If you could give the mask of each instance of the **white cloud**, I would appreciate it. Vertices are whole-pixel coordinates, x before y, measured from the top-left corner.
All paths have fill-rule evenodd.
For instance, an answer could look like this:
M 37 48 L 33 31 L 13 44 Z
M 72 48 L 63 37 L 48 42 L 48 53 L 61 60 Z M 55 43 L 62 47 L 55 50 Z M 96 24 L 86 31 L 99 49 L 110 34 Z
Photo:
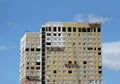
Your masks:
M 95 14 L 90 14 L 86 16 L 81 14 L 77 14 L 76 16 L 75 14 L 74 21 L 83 22 L 102 22 L 102 23 L 110 21 L 110 18 L 106 17 L 98 16 L 93 15 Z
M 15 27 L 14 28 L 18 26 L 18 25 L 12 22 L 8 22 L 7 25 L 7 26 L 11 27 Z
M 113 70 L 120 70 L 120 41 L 116 42 L 104 43 L 103 44 L 103 66 L 107 67 Z
M 8 45 L 0 45 L 0 51 L 9 50 L 9 49 L 13 49 L 18 47 L 18 45 L 14 44 L 10 44 Z
M 2 45 L 0 45 L 0 51 L 2 51 L 7 49 L 6 46 Z
M 75 21 L 82 22 L 83 20 L 83 15 L 81 14 L 77 14 L 74 18 Z

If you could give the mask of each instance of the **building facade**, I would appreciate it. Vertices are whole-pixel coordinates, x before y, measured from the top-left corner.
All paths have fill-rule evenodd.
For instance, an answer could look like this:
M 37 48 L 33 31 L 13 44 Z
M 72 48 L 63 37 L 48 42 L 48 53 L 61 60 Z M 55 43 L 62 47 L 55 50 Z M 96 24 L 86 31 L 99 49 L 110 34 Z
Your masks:
M 41 45 L 40 41 L 41 42 L 40 40 L 41 36 L 40 38 L 40 33 L 34 32 L 27 32 L 29 33 L 25 33 L 23 37 L 22 36 L 21 41 L 20 45 L 21 43 L 20 52 L 21 50 L 20 56 L 21 54 L 20 61 L 20 84 L 42 84 L 41 81 L 41 70 L 42 72 L 41 68 L 42 70 L 41 65 L 41 47 L 40 43 Z
M 101 39 L 101 23 L 90 23 L 72 22 L 47 22 L 43 25 L 42 26 L 40 31 L 41 37 L 38 37 L 41 39 L 39 43 L 40 43 L 40 56 L 39 54 L 40 60 L 40 70 L 39 77 L 41 81 L 37 84 L 43 83 L 42 84 L 85 84 L 102 84 L 102 64 Z M 21 61 L 21 66 L 22 65 L 24 64 L 25 65 L 23 66 L 28 65 Z M 22 74 L 26 74 L 26 71 L 25 73 L 21 73 L 21 78 L 22 77 L 24 77 Z M 21 60 L 22 60 L 23 57 L 24 56 L 21 56 Z M 21 51 L 22 49 L 24 47 L 21 47 Z M 31 63 L 29 66 L 31 67 Z M 33 51 L 28 51 L 31 52 Z M 32 83 L 35 84 L 37 83 Z

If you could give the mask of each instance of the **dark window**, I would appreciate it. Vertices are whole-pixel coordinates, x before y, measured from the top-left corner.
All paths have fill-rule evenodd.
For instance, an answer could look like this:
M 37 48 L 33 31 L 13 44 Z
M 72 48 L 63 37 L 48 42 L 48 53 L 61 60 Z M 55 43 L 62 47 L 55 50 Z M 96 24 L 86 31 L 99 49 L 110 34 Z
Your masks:
M 27 62 L 27 65 L 29 65 L 29 62 Z
M 102 29 L 98 28 L 98 32 L 101 32 L 101 30 Z
M 100 74 L 102 74 L 102 71 L 97 72 Z
M 74 26 L 73 31 L 74 32 L 76 32 L 76 28 Z
M 73 61 L 68 61 L 69 64 L 73 63 L 71 62 Z
M 68 32 L 71 32 L 71 27 L 68 27 Z
M 83 64 L 87 64 L 87 61 L 83 61 Z
M 86 28 L 82 28 L 82 31 L 85 32 L 86 32 Z
M 101 55 L 101 52 L 98 52 L 98 55 Z
M 36 62 L 36 65 L 40 65 L 40 62 Z
M 29 51 L 29 48 L 26 48 L 25 51 Z
M 75 43 L 72 44 L 75 45 Z
M 34 67 L 31 67 L 31 69 L 34 69 Z
M 54 36 L 56 36 L 56 33 L 54 33 Z
M 40 48 L 36 48 L 36 51 L 40 51 Z
M 48 31 L 48 27 L 46 27 L 46 31 Z
M 78 62 L 74 61 L 75 64 Z
M 56 31 L 56 27 L 54 27 L 53 29 L 54 33 Z
M 29 79 L 29 76 L 26 76 L 26 79 Z
M 58 35 L 59 36 L 61 36 L 60 32 Z
M 70 71 L 69 69 L 68 73 L 72 73 L 71 69 Z
M 96 32 L 96 28 L 94 28 L 94 32 Z
M 96 48 L 93 49 L 96 50 Z
M 47 42 L 46 45 L 51 45 L 51 43 L 49 42 Z
M 67 28 L 63 27 L 63 32 L 66 32 L 66 29 Z
M 99 52 L 101 49 L 102 48 L 98 48 Z
M 58 27 L 58 31 L 61 31 L 61 29 L 62 28 Z
M 47 33 L 47 36 L 51 36 L 51 33 Z
M 88 46 L 88 50 L 93 50 L 93 48 L 89 47 Z
M 99 69 L 102 69 L 102 66 L 98 66 Z
M 25 68 L 28 69 L 29 69 L 29 67 Z
M 90 32 L 90 28 L 87 28 L 87 32 Z
M 34 51 L 34 48 L 31 48 L 31 51 Z
M 77 35 L 80 36 L 80 34 Z
M 49 31 L 51 31 L 51 27 L 49 27 Z
M 37 70 L 41 69 L 39 68 L 41 67 L 36 67 Z
M 55 70 L 52 72 L 57 73 L 57 71 Z
M 42 27 L 42 31 L 45 31 L 45 27 Z
M 81 32 L 81 28 L 78 28 L 79 32 Z

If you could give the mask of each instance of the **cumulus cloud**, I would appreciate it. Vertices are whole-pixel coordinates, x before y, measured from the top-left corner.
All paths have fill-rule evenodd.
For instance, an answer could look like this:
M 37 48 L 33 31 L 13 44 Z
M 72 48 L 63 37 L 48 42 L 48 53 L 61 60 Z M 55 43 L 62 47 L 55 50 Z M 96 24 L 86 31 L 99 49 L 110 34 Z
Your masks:
M 6 46 L 2 45 L 0 45 L 0 51 L 2 51 L 7 49 Z
M 81 14 L 77 14 L 76 16 L 75 14 L 74 21 L 83 22 L 102 22 L 102 23 L 110 21 L 110 18 L 106 17 L 98 16 L 93 15 L 95 14 L 90 14 L 86 16 Z
M 113 70 L 120 70 L 120 41 L 116 42 L 104 43 L 103 44 L 103 66 L 107 67 Z

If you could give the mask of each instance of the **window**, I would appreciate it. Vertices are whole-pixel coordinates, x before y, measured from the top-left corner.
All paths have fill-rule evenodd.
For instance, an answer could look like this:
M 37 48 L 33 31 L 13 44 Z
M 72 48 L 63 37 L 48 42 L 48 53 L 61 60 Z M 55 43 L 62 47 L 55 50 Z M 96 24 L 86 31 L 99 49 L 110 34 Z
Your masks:
M 65 27 L 62 28 L 64 33 L 65 31 L 66 33 L 66 28 Z
M 56 33 L 54 33 L 54 36 L 56 36 Z
M 42 31 L 45 31 L 45 27 L 42 27 Z
M 31 69 L 34 69 L 34 67 L 31 67 Z
M 78 28 L 78 31 L 81 32 L 81 28 Z
M 39 68 L 41 67 L 36 67 L 37 70 L 41 69 Z
M 67 72 L 71 74 L 73 72 L 70 70 Z
M 61 29 L 62 28 L 58 27 L 58 31 L 61 31 Z
M 98 52 L 98 55 L 101 55 L 101 52 Z
M 49 42 L 46 43 L 47 45 L 51 45 L 51 43 Z
M 53 73 L 57 73 L 56 69 L 55 71 L 54 69 Z
M 102 71 L 97 72 L 100 74 L 102 74 Z
M 34 48 L 31 48 L 31 51 L 34 51 Z
M 71 27 L 68 27 L 68 32 L 71 32 Z
M 59 36 L 61 36 L 60 32 L 58 35 Z
M 51 36 L 51 33 L 47 33 L 47 36 Z
M 102 69 L 102 66 L 98 66 L 99 69 Z
M 75 43 L 72 44 L 75 45 Z
M 73 63 L 71 62 L 73 61 L 68 61 L 69 64 Z
M 96 32 L 96 28 L 94 28 L 94 32 Z
M 29 62 L 27 62 L 27 65 L 29 65 Z
M 90 32 L 90 28 L 87 28 L 87 32 Z
M 56 27 L 53 27 L 53 31 L 56 32 Z
M 48 31 L 48 27 L 46 27 L 46 31 Z
M 87 64 L 87 61 L 83 61 L 83 64 Z
M 102 48 L 98 48 L 99 52 L 101 49 Z
M 78 62 L 74 61 L 75 64 Z
M 29 48 L 26 48 L 25 51 L 29 51 Z
M 29 67 L 26 67 L 26 69 L 29 69 Z
M 93 50 L 93 48 L 89 47 L 88 46 L 88 50 Z
M 36 62 L 36 65 L 40 65 L 40 62 Z
M 36 48 L 36 51 L 40 51 L 40 48 Z
M 101 30 L 102 29 L 98 28 L 98 32 L 101 32 Z
M 73 31 L 74 32 L 76 32 L 76 28 L 74 26 Z
M 49 27 L 49 31 L 51 31 L 51 27 Z
M 86 32 L 86 28 L 82 28 L 82 31 L 85 32 Z

